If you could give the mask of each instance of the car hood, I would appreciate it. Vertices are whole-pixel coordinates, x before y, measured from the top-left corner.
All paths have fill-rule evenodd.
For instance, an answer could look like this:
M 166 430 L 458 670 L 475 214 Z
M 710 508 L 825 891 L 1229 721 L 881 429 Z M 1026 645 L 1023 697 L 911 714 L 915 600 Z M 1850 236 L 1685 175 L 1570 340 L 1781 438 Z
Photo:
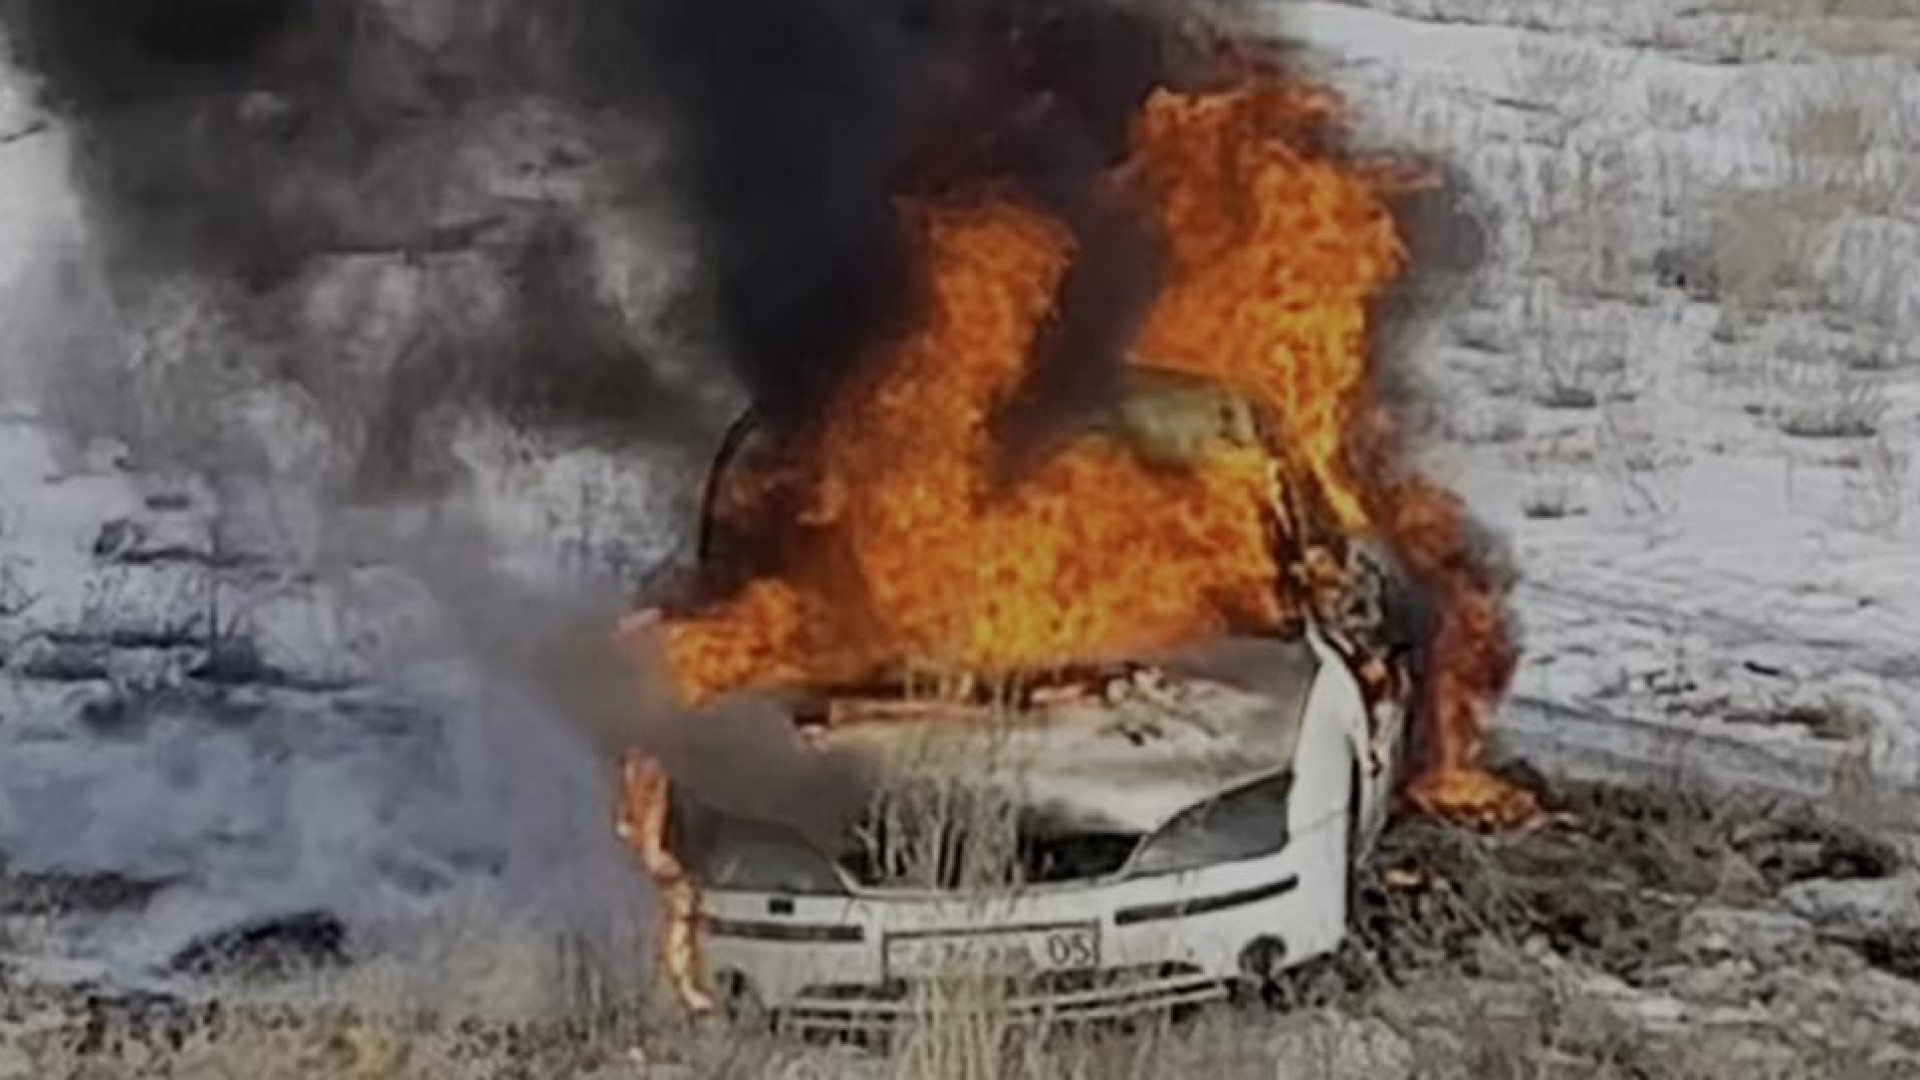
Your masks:
M 1306 641 L 1244 640 L 1181 656 L 1106 683 L 1097 695 L 1015 710 L 926 704 L 913 706 L 846 698 L 834 702 L 837 720 L 817 733 L 817 746 L 862 759 L 885 776 L 928 777 L 995 790 L 1048 832 L 1151 833 L 1176 814 L 1249 780 L 1289 767 L 1318 661 Z

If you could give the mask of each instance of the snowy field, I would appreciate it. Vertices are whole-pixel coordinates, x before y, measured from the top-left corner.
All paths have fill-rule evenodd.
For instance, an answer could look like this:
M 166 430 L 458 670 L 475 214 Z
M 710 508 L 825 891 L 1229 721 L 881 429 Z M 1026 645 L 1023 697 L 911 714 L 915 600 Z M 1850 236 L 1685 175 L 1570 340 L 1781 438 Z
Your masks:
M 1920 78 L 1912 74 L 1914 20 L 1750 20 L 1662 3 L 1596 5 L 1436 3 L 1298 5 L 1289 23 L 1351 100 L 1377 143 L 1432 151 L 1463 170 L 1498 224 L 1491 267 L 1420 347 L 1419 368 L 1442 393 L 1432 410 L 1432 459 L 1514 547 L 1527 655 L 1506 726 L 1517 746 L 1546 765 L 1602 772 L 1681 762 L 1803 789 L 1833 780 L 1836 768 L 1870 768 L 1884 783 L 1920 790 L 1920 671 L 1912 644 L 1920 616 L 1920 356 L 1920 279 L 1908 272 L 1920 242 Z
M 1920 253 L 1920 11 L 1911 0 L 1627 0 L 1588 4 L 1549 0 L 1274 2 L 1255 23 L 1304 46 L 1303 59 L 1352 100 L 1366 143 L 1432 154 L 1458 170 L 1491 242 L 1485 263 L 1407 347 L 1428 395 L 1412 423 L 1431 462 L 1511 548 L 1525 659 L 1499 730 L 1502 749 L 1555 778 L 1615 781 L 1654 792 L 1707 783 L 1801 795 L 1894 846 L 1914 846 L 1920 803 Z M 330 919 L 395 945 L 389 979 L 456 990 L 454 1006 L 544 1007 L 583 980 L 550 936 L 636 952 L 646 901 L 605 825 L 605 772 L 539 693 L 472 648 L 439 557 L 375 560 L 348 549 L 310 481 L 327 441 L 284 399 L 208 411 L 207 423 L 251 425 L 267 467 L 240 477 L 149 468 L 129 445 L 68 437 L 39 364 L 56 349 L 119 347 L 80 336 L 86 242 L 57 124 L 41 133 L 16 78 L 1 100 L 0 171 L 0 663 L 0 876 L 90 899 L 52 913 L 0 895 L 0 953 L 36 980 L 178 988 L 219 935 L 264 925 L 299 949 L 326 953 Z M 1864 881 L 1793 878 L 1751 903 L 1696 906 L 1663 983 L 1548 954 L 1555 994 L 1619 1004 L 1627 1023 L 1671 1031 L 1858 1023 L 1831 1038 L 1891 1048 L 1845 1076 L 1920 1076 L 1920 972 L 1812 957 L 1835 925 L 1872 927 L 1920 949 L 1920 874 L 1891 870 Z M 547 456 L 479 427 L 453 450 L 480 478 L 471 501 L 487 537 L 461 569 L 563 594 L 552 618 L 604 609 L 607 568 L 631 578 L 684 555 L 686 483 L 698 466 L 581 449 Z M 1261 1036 L 1258 1075 L 1292 1059 L 1295 1075 L 1420 1076 L 1422 1007 L 1407 990 L 1359 1020 L 1340 1010 L 1299 1015 Z M 1812 990 L 1772 988 L 1781 1005 L 1763 1007 L 1746 992 L 1782 963 Z M 1762 1056 L 1741 1076 L 1794 1076 L 1799 1058 Z M 0 1078 L 15 1066 L 0 1015 Z M 820 1076 L 866 1067 L 834 1057 Z M 1305 1065 L 1303 1045 L 1339 1044 Z

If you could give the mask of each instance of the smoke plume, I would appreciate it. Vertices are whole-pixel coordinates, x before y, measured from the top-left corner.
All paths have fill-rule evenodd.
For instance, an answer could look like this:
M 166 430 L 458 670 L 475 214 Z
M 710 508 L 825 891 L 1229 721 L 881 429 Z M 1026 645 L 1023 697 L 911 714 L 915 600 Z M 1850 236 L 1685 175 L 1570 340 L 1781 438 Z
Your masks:
M 986 2 L 982 0 L 818 0 L 777 4 L 756 0 L 657 0 L 623 7 L 650 63 L 643 66 L 680 142 L 688 194 L 707 238 L 717 304 L 730 354 L 763 414 L 776 423 L 801 420 L 915 311 L 915 268 L 893 200 L 900 194 L 960 194 L 989 185 L 1027 198 L 1068 224 L 1080 250 L 1029 382 L 1002 416 L 1003 435 L 1016 444 L 1031 442 L 1051 421 L 1097 406 L 1113 391 L 1125 341 L 1152 294 L 1155 251 L 1136 221 L 1094 197 L 1096 177 L 1124 153 L 1128 122 L 1149 90 L 1174 76 L 1181 42 L 1165 12 L 1101 2 Z
M 1128 119 L 1146 93 L 1193 63 L 1166 5 L 1046 0 L 0 0 L 13 51 L 76 134 L 75 170 L 122 309 L 139 321 L 156 282 L 188 276 L 220 285 L 222 314 L 245 333 L 224 350 L 241 369 L 294 382 L 328 403 L 365 450 L 356 484 L 427 482 L 428 417 L 479 404 L 532 424 L 637 437 L 711 435 L 713 402 L 737 388 L 774 422 L 799 422 L 914 312 L 916 273 L 896 213 L 896 196 L 996 185 L 1039 203 L 1073 228 L 1081 249 L 1028 385 L 1000 419 L 1010 443 L 1035 442 L 1054 419 L 1096 406 L 1113 388 L 1123 346 L 1153 287 L 1154 244 L 1129 217 L 1093 198 L 1094 177 L 1122 153 Z M 404 257 L 433 283 L 394 317 L 406 325 L 349 361 L 299 323 L 314 294 L 353 258 Z M 635 299 L 632 281 L 610 280 L 605 248 L 640 213 L 686 225 L 696 264 L 665 297 Z M 691 371 L 685 356 L 720 359 Z
M 1154 86 L 1195 78 L 1203 57 L 1176 29 L 1179 5 L 1115 0 L 0 0 L 8 47 L 71 137 L 73 178 L 82 200 L 104 331 L 43 365 L 69 425 L 222 471 L 244 460 L 228 436 L 265 390 L 298 408 L 267 411 L 264 459 L 310 469 L 288 417 L 325 430 L 325 485 L 346 502 L 440 494 L 463 483 L 456 436 L 477 417 L 532 436 L 532 452 L 587 443 L 703 451 L 744 401 L 777 424 L 808 422 L 843 379 L 915 316 L 918 281 L 897 198 L 1007 193 L 1045 209 L 1074 232 L 1078 251 L 1028 383 L 995 421 L 1015 465 L 1112 392 L 1127 343 L 1155 284 L 1156 244 L 1135 219 L 1098 198 L 1096 178 L 1124 153 L 1129 119 Z M 469 631 L 602 622 L 601 595 L 529 620 L 536 599 L 469 583 L 445 589 Z M 555 700 L 599 737 L 621 723 L 572 692 Z M 612 658 L 598 681 L 527 659 L 545 685 L 603 685 L 620 677 Z M 533 633 L 490 649 L 532 657 Z

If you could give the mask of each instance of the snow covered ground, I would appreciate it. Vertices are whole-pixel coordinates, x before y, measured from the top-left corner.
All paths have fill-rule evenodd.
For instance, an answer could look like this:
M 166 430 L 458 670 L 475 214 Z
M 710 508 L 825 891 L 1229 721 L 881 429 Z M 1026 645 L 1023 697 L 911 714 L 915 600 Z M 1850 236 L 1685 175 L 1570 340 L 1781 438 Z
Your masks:
M 1312 46 L 1311 58 L 1353 101 L 1371 143 L 1431 151 L 1462 170 L 1497 227 L 1490 265 L 1449 318 L 1420 344 L 1417 367 L 1442 393 L 1429 424 L 1431 460 L 1510 541 L 1521 576 L 1517 597 L 1527 655 L 1503 726 L 1520 751 L 1553 768 L 1631 775 L 1650 766 L 1688 769 L 1815 793 L 1867 770 L 1881 782 L 1920 792 L 1920 474 L 1912 467 L 1920 442 L 1920 279 L 1907 272 L 1920 241 L 1920 80 L 1913 72 L 1915 18 L 1855 24 L 1843 18 L 1747 19 L 1656 2 L 1602 5 L 1434 2 L 1277 5 L 1283 26 Z
M 1262 7 L 1263 31 L 1302 41 L 1305 59 L 1352 99 L 1367 142 L 1433 154 L 1460 170 L 1493 238 L 1489 262 L 1411 347 L 1432 402 L 1415 421 L 1432 464 L 1511 545 L 1526 658 L 1500 729 L 1508 747 L 1549 772 L 1663 784 L 1702 776 L 1822 797 L 1911 829 L 1920 772 L 1920 274 L 1920 12 L 1858 0 L 1817 16 L 1786 2 L 1482 0 L 1316 1 Z M 461 613 L 432 596 L 424 569 L 338 557 L 317 495 L 240 479 L 148 471 L 112 441 L 75 445 L 51 425 L 29 357 L 47 348 L 50 268 L 71 251 L 80 221 L 57 130 L 0 145 L 0 281 L 9 282 L 0 370 L 0 869 L 121 880 L 152 902 L 88 920 L 48 948 L 78 968 L 152 973 L 219 928 L 317 910 L 378 924 L 471 905 L 505 907 L 542 925 L 635 927 L 643 900 L 603 823 L 604 769 L 529 689 L 455 646 Z M 482 430 L 466 446 L 492 536 L 488 567 L 592 591 L 580 566 L 650 567 L 674 558 L 688 471 L 585 450 L 533 461 Z M 303 463 L 297 429 L 271 408 L 257 416 L 290 468 Z M 14 85 L 0 93 L 0 137 L 33 121 Z M 1920 899 L 1898 878 L 1890 905 Z

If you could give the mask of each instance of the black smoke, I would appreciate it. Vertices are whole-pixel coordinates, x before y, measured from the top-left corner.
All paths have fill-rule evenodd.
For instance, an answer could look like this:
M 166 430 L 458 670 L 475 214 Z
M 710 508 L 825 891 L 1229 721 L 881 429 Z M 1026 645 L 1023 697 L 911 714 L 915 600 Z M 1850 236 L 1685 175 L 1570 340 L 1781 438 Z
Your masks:
M 836 382 L 843 365 L 903 316 L 910 297 L 911 272 L 890 201 L 891 174 L 914 137 L 929 47 L 910 31 L 904 12 L 869 0 L 813 0 L 771 4 L 760 0 L 660 0 L 611 5 L 613 55 L 603 56 L 601 67 L 615 88 L 660 98 L 682 157 L 681 190 L 701 227 L 721 333 L 756 405 L 779 421 L 804 419 Z
M 1195 57 L 1174 26 L 1178 6 L 1095 0 L 68 0 L 0 0 L 10 46 L 75 133 L 75 168 L 119 287 L 137 293 L 169 275 L 191 273 L 233 284 L 253 336 L 241 351 L 321 392 L 340 376 L 297 332 L 274 325 L 324 270 L 359 253 L 485 263 L 459 269 L 511 295 L 481 326 L 470 302 L 415 313 L 422 325 L 377 366 L 395 373 L 395 393 L 360 417 L 374 461 L 361 475 L 404 474 L 422 443 L 421 415 L 470 398 L 535 423 L 648 436 L 675 433 L 697 409 L 661 372 L 674 341 L 726 361 L 721 373 L 775 422 L 804 423 L 848 373 L 914 316 L 918 280 L 894 201 L 901 193 L 1013 191 L 1064 220 L 1081 248 L 1029 381 L 998 418 L 1009 446 L 1041 445 L 1055 423 L 1098 405 L 1113 391 L 1124 345 L 1154 287 L 1155 243 L 1131 217 L 1095 197 L 1095 178 L 1124 152 L 1128 121 L 1145 95 Z M 592 169 L 637 200 L 669 197 L 693 230 L 700 260 L 666 330 L 645 343 L 623 335 L 591 273 L 591 240 L 610 226 L 559 199 L 476 199 L 486 179 L 461 171 L 460 141 L 513 102 L 539 102 L 580 134 L 540 167 Z
M 988 2 L 984 0 L 657 0 L 624 5 L 625 24 L 648 48 L 642 75 L 666 102 L 685 155 L 687 189 L 709 241 L 714 286 L 729 350 L 763 412 L 776 423 L 808 419 L 845 374 L 912 317 L 916 303 L 915 263 L 895 209 L 896 194 L 964 196 L 981 187 L 1016 192 L 1069 224 L 1081 248 L 1026 386 L 1002 411 L 999 427 L 1011 449 L 1037 443 L 1051 425 L 1103 403 L 1116 386 L 1124 345 L 1153 290 L 1157 252 L 1139 222 L 1096 197 L 1096 179 L 1124 154 L 1129 121 L 1150 90 L 1169 81 L 1184 54 L 1167 9 L 1093 2 Z
M 214 92 L 239 86 L 279 35 L 314 13 L 306 0 L 191 0 L 182 4 L 163 0 L 69 0 L 57 3 L 11 3 L 8 8 L 8 28 L 22 61 L 46 79 L 49 91 L 57 101 L 90 113 L 175 95 Z

